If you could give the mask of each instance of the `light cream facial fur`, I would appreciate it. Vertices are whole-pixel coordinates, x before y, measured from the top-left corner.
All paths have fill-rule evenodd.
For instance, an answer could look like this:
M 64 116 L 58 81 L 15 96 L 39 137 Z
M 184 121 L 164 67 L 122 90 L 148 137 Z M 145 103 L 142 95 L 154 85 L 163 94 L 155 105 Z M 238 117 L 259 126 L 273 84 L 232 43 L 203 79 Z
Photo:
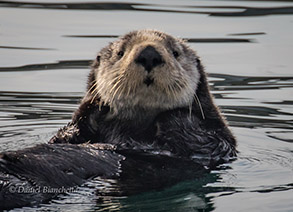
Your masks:
M 102 102 L 117 110 L 121 108 L 135 107 L 136 106 L 147 109 L 158 109 L 162 110 L 185 106 L 189 106 L 193 102 L 200 76 L 199 72 L 197 69 L 196 55 L 194 51 L 189 48 L 182 40 L 174 38 L 163 33 L 153 30 L 143 30 L 128 34 L 101 51 L 100 65 L 94 69 L 96 81 L 94 93 L 98 95 Z M 146 46 L 151 46 L 155 48 L 158 53 L 162 56 L 164 63 L 154 67 L 150 72 L 147 72 L 143 66 L 134 61 Z M 148 78 L 152 79 L 153 83 L 148 86 L 144 81 Z M 178 57 L 173 56 L 175 51 L 178 53 Z

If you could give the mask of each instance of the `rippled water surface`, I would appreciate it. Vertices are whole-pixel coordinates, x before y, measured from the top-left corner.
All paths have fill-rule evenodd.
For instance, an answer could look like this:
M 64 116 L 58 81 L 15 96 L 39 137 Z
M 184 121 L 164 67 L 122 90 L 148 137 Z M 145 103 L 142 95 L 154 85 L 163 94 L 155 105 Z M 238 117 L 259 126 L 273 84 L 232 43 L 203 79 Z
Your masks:
M 159 190 L 124 196 L 110 195 L 101 197 L 94 192 L 98 189 L 115 190 L 115 181 L 95 179 L 80 187 L 77 192 L 61 196 L 37 208 L 25 208 L 29 211 L 181 211 L 293 211 L 293 56 L 293 1 L 191 1 L 118 1 L 113 2 L 99 1 L 50 1 L 33 1 L 0 1 L 0 151 L 15 150 L 47 142 L 56 131 L 70 120 L 72 113 L 77 107 L 80 99 L 84 94 L 90 62 L 101 48 L 118 36 L 135 29 L 154 28 L 188 40 L 190 46 L 196 50 L 203 60 L 216 101 L 226 116 L 238 141 L 239 157 L 233 163 L 223 165 L 210 173 L 203 174 L 199 178 Z

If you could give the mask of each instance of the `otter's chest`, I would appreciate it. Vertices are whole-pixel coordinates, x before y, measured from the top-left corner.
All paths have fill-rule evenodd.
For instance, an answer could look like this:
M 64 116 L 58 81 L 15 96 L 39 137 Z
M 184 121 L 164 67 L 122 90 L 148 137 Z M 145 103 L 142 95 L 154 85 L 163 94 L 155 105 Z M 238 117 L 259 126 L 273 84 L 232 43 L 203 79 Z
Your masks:
M 101 127 L 100 126 L 100 130 L 98 134 L 100 142 L 106 143 L 117 144 L 126 143 L 131 140 L 140 142 L 145 143 L 147 143 L 153 140 L 154 140 L 157 131 L 157 127 L 156 127 L 154 122 L 152 121 L 147 121 L 141 122 L 143 121 L 124 120 L 120 120 L 114 119 L 116 120 L 105 121 Z

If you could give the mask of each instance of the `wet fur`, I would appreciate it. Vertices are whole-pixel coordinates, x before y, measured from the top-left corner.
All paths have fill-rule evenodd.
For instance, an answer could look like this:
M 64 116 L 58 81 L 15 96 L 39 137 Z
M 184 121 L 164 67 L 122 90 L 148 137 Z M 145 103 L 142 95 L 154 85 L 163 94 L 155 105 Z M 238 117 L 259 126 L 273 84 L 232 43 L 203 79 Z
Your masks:
M 123 159 L 123 156 L 113 152 L 112 147 L 98 144 L 94 145 L 84 145 L 56 144 L 52 145 L 48 144 L 43 144 L 30 148 L 14 152 L 8 152 L 0 154 L 0 210 L 26 206 L 34 206 L 46 202 L 60 193 L 56 192 L 45 192 L 44 189 L 69 188 L 73 192 L 77 185 L 80 185 L 89 179 L 98 176 L 105 178 L 116 178 L 119 174 L 119 169 L 120 165 L 119 161 Z M 34 189 L 38 192 L 22 192 L 22 189 Z

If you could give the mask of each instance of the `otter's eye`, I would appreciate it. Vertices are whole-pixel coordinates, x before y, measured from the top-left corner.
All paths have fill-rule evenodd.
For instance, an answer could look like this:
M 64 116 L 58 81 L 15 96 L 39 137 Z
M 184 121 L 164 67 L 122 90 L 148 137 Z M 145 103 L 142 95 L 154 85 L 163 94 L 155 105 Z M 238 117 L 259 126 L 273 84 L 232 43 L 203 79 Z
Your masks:
M 123 57 L 124 53 L 123 51 L 119 51 L 117 54 L 118 56 Z
M 100 56 L 99 55 L 96 57 L 96 61 L 99 62 L 100 62 Z
M 173 56 L 176 58 L 178 58 L 179 54 L 178 51 L 173 51 Z

